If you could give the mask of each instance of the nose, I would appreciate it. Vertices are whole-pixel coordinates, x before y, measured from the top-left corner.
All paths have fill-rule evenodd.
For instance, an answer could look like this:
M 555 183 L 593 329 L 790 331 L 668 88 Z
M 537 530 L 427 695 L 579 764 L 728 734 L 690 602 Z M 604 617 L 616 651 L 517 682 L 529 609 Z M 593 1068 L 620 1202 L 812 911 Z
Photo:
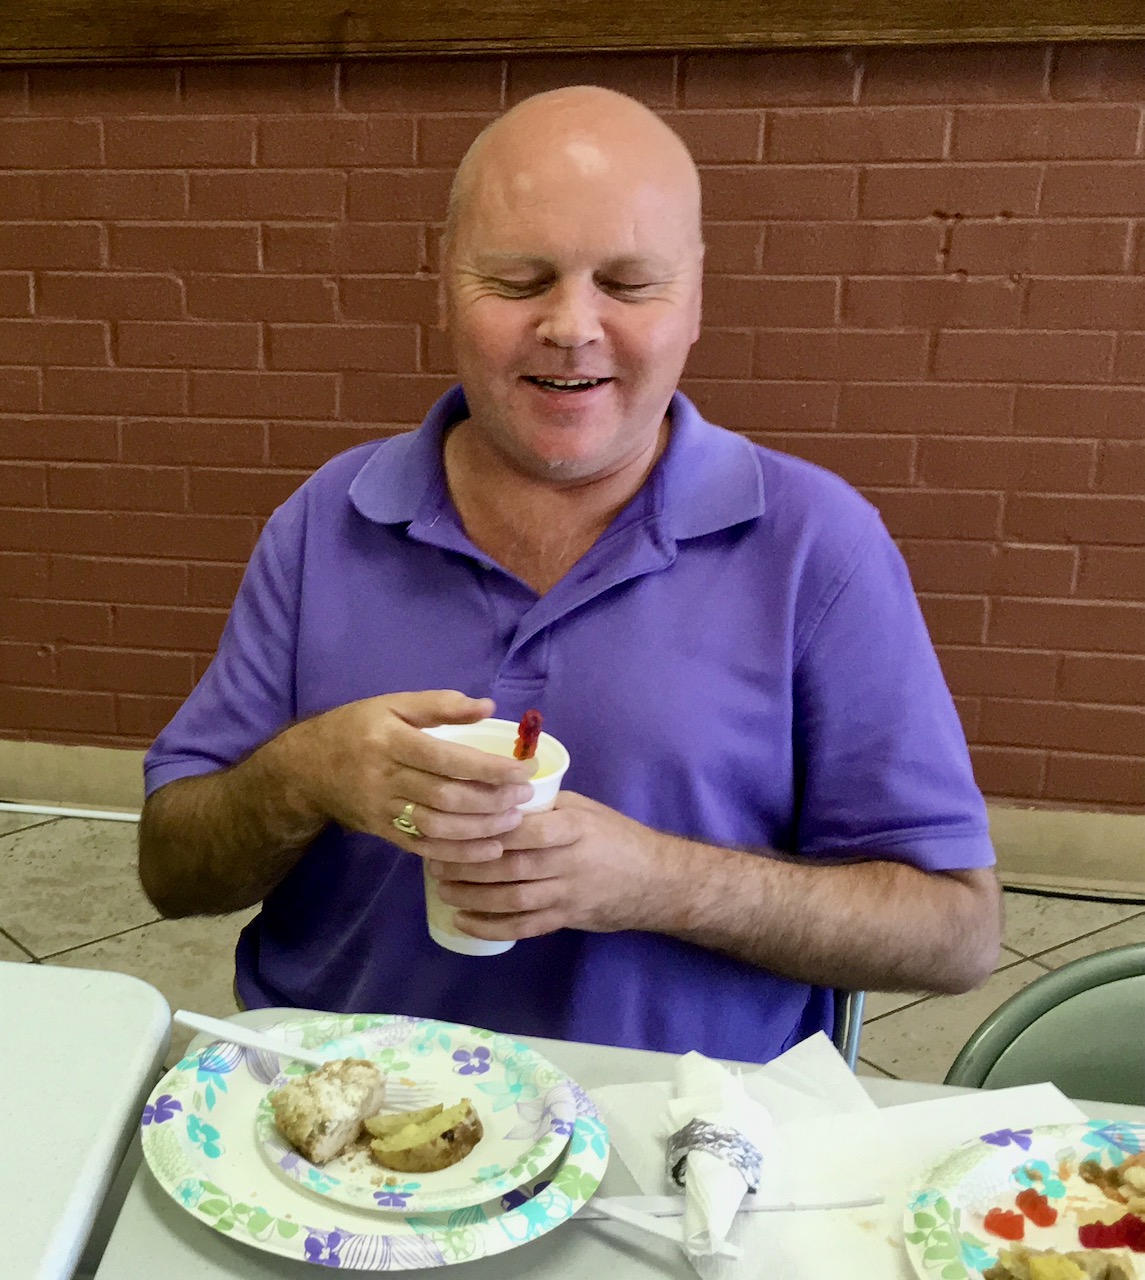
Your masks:
M 587 345 L 600 339 L 603 333 L 598 312 L 598 292 L 593 283 L 566 279 L 557 283 L 544 295 L 542 315 L 537 327 L 537 335 L 541 342 L 557 347 L 571 349 Z

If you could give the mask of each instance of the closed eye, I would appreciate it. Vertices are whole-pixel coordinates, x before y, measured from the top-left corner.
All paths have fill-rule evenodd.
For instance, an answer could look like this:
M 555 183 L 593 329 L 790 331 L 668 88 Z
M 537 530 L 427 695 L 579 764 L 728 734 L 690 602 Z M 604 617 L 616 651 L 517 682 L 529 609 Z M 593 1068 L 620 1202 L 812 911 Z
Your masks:
M 652 290 L 656 287 L 656 282 L 652 281 L 646 282 L 631 282 L 602 279 L 597 281 L 598 287 L 607 292 L 624 297 L 639 297 L 642 293 Z
M 555 277 L 541 276 L 523 280 L 518 280 L 499 277 L 485 277 L 485 286 L 504 297 L 513 298 L 522 298 L 535 296 L 543 293 L 551 287 L 556 281 Z M 639 282 L 622 281 L 604 278 L 599 278 L 595 281 L 597 288 L 607 293 L 623 297 L 636 297 L 657 287 L 657 281 Z
M 544 279 L 512 280 L 493 278 L 488 281 L 489 286 L 504 296 L 513 297 L 527 297 L 543 291 L 552 282 Z

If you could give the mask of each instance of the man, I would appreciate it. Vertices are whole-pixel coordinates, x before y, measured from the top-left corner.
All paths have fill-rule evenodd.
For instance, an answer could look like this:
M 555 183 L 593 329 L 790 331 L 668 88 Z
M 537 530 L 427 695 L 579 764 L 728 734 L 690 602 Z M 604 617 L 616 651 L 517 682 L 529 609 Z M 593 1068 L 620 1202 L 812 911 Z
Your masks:
M 763 1061 L 831 1021 L 832 987 L 967 991 L 991 972 L 999 944 L 999 905 L 983 803 L 970 774 L 965 743 L 900 558 L 872 508 L 835 476 L 706 424 L 675 388 L 700 323 L 702 249 L 698 174 L 680 139 L 637 102 L 595 87 L 540 94 L 507 113 L 478 139 L 457 173 L 443 255 L 443 312 L 462 381 L 413 433 L 335 457 L 272 516 L 257 547 L 211 669 L 149 753 L 140 854 L 143 886 L 166 915 L 223 912 L 264 902 L 237 946 L 237 991 L 247 1004 L 411 1013 L 535 1034 Z M 513 719 L 534 705 L 572 754 L 565 790 L 553 812 L 521 815 L 531 766 L 435 740 L 419 729 L 498 714 Z M 424 931 L 421 858 L 469 934 L 519 943 L 502 955 L 473 960 L 435 947 Z

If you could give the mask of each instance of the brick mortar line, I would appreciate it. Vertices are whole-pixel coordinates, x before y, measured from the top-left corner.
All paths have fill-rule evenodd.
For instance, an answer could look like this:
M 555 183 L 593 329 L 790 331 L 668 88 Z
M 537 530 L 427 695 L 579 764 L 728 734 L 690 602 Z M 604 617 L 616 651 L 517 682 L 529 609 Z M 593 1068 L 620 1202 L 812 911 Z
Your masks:
M 1020 603 L 1025 602 L 1058 606 L 1077 606 L 1089 608 L 1119 608 L 1145 612 L 1145 601 L 1096 599 L 1078 599 L 1070 597 L 1051 596 L 1015 596 L 984 591 L 923 591 L 916 593 L 923 599 L 960 599 L 965 600 L 992 599 L 1009 603 Z M 1024 646 L 1011 644 L 1005 645 L 994 644 L 990 647 L 1020 648 L 1024 651 Z M 1141 550 L 1138 544 L 1128 549 Z
M 1017 705 L 1042 708 L 1067 707 L 1077 710 L 1104 712 L 1108 711 L 1125 712 L 1145 716 L 1145 704 L 1095 703 L 1075 698 L 1061 698 L 1057 699 L 1012 697 L 996 694 L 959 694 L 965 698 L 972 698 L 1008 707 Z M 1115 758 L 1134 758 L 1145 757 L 1145 747 L 1138 751 L 1106 752 L 1072 748 L 1053 744 L 993 742 L 982 738 L 982 745 L 1009 745 L 1053 752 Z
M 118 689 L 64 688 L 57 686 L 46 686 L 8 684 L 0 686 L 15 693 L 60 695 L 75 698 L 115 699 L 121 697 L 137 698 L 143 701 L 165 698 L 177 698 L 181 701 L 185 700 L 189 689 L 163 693 L 149 692 L 140 692 Z M 57 731 L 60 726 L 53 726 Z M 33 724 L 30 728 L 38 727 Z
M 1019 649 L 1011 645 L 1002 645 L 989 643 L 984 646 L 960 642 L 948 643 L 937 642 L 935 646 L 941 658 L 943 652 L 951 650 L 970 653 L 987 652 L 1018 653 L 1055 657 L 1089 657 L 1101 659 L 1120 658 L 1145 662 L 1145 654 L 1117 654 L 1102 650 L 1071 649 L 1064 655 L 1060 647 L 1041 649 L 1023 647 Z M 974 695 L 978 696 L 994 696 L 992 695 Z

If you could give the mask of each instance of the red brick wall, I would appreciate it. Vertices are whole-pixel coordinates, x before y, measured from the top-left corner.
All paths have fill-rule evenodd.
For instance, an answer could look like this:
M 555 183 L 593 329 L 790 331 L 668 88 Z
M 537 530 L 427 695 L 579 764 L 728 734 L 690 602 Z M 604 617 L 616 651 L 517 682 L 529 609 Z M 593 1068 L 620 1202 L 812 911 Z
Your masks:
M 1145 45 L 710 54 L 706 55 L 0 72 L 0 736 L 139 747 L 157 731 L 205 667 L 261 520 L 311 469 L 348 444 L 412 424 L 448 381 L 449 357 L 434 327 L 436 241 L 451 170 L 476 130 L 508 102 L 563 81 L 607 82 L 661 109 L 692 146 L 704 172 L 708 243 L 707 330 L 690 363 L 686 388 L 713 419 L 838 470 L 878 503 L 905 552 L 968 732 L 983 789 L 998 797 L 1145 809 L 1145 153 Z

